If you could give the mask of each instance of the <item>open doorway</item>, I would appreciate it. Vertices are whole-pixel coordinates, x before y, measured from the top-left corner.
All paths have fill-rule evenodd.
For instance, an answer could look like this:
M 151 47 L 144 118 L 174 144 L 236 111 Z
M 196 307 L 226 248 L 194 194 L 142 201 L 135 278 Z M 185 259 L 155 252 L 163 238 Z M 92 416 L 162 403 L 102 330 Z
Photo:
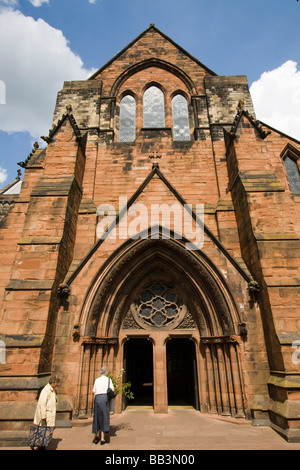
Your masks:
M 196 362 L 195 345 L 191 340 L 184 338 L 173 338 L 167 342 L 166 348 L 167 360 L 167 373 L 168 395 L 168 406 L 191 406 L 199 410 L 199 400 Z
M 149 406 L 153 407 L 153 347 L 152 342 L 144 338 L 139 339 L 135 338 L 127 340 L 124 346 L 124 358 L 125 380 L 131 383 L 131 389 L 134 395 L 134 400 L 125 400 L 123 404 L 125 409 L 126 406 Z

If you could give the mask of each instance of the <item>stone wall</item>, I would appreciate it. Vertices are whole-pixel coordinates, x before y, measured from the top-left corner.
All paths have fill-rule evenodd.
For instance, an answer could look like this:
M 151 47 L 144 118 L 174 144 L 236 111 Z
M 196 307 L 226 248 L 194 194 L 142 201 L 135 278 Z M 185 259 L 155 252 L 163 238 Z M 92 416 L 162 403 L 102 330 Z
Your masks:
M 0 366 L 0 415 L 2 431 L 14 433 L 28 429 L 38 391 L 51 372 L 58 372 L 64 377 L 59 392 L 59 420 L 64 422 L 82 409 L 91 410 L 90 388 L 97 366 L 104 361 L 116 372 L 123 366 L 123 342 L 127 337 L 121 326 L 126 314 L 126 299 L 133 295 L 132 278 L 147 282 L 158 268 L 167 275 L 180 277 L 180 263 L 185 267 L 181 274 L 188 286 L 192 284 L 189 266 L 179 241 L 172 239 L 168 257 L 159 247 L 157 265 L 152 251 L 148 252 L 149 265 L 154 267 L 151 275 L 143 261 L 142 241 L 132 240 L 128 231 L 121 237 L 97 239 L 97 225 L 100 220 L 96 209 L 103 204 L 111 204 L 109 211 L 119 214 L 119 199 L 142 204 L 150 214 L 152 204 L 204 205 L 205 239 L 200 251 L 192 258 L 195 265 L 193 281 L 200 299 L 205 297 L 205 317 L 217 326 L 215 336 L 204 339 L 200 329 L 192 338 L 197 346 L 197 359 L 202 410 L 221 412 L 220 401 L 226 381 L 225 372 L 231 363 L 234 378 L 239 374 L 237 398 L 245 416 L 264 423 L 270 416 L 274 427 L 290 439 L 299 438 L 298 401 L 298 370 L 291 361 L 291 342 L 299 330 L 298 312 L 299 272 L 299 199 L 291 195 L 281 155 L 288 142 L 299 148 L 299 143 L 261 125 L 255 119 L 246 77 L 219 77 L 152 26 L 87 81 L 66 82 L 58 95 L 52 128 L 46 137 L 47 149 L 27 164 L 20 195 L 0 228 L 0 248 L 3 261 L 0 281 L 1 307 L 1 337 L 7 344 L 7 363 Z M 143 93 L 150 83 L 160 84 L 165 100 L 165 128 L 143 128 Z M 118 142 L 120 100 L 128 90 L 137 98 L 136 137 L 134 142 Z M 179 142 L 173 140 L 171 99 L 179 91 L 188 98 L 191 141 Z M 155 393 L 155 410 L 166 411 L 166 384 L 159 384 L 165 375 L 164 364 L 166 336 L 158 332 L 159 344 L 154 354 L 158 359 L 154 374 L 159 385 Z M 217 301 L 207 289 L 201 294 L 204 279 L 199 274 L 204 265 L 216 285 Z M 225 306 L 232 330 L 227 335 L 218 316 L 223 317 L 214 303 Z M 219 370 L 220 384 L 205 395 L 213 370 Z M 127 229 L 133 222 L 137 233 L 136 214 L 128 212 Z M 219 402 L 208 407 L 214 393 L 219 393 Z M 87 333 L 93 320 L 97 338 Z M 232 400 L 235 392 L 229 388 L 223 397 Z M 182 234 L 188 239 L 193 235 L 191 227 Z M 172 219 L 170 229 L 175 231 L 177 221 Z M 95 303 L 101 306 L 93 317 Z

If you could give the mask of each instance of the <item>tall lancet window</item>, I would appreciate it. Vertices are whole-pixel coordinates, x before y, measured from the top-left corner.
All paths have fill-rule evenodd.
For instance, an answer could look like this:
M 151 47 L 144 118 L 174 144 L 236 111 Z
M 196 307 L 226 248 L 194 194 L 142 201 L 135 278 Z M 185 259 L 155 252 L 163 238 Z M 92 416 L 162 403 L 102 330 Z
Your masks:
M 130 95 L 126 95 L 120 102 L 120 113 L 119 136 L 119 142 L 133 142 L 135 139 L 135 133 L 136 111 L 136 103 L 134 98 Z
M 174 140 L 179 141 L 185 141 L 190 140 L 190 131 L 188 110 L 187 101 L 185 97 L 179 94 L 173 98 L 172 103 L 173 130 Z
M 289 182 L 291 191 L 294 194 L 300 194 L 300 174 L 298 166 L 296 161 L 288 156 L 284 157 L 284 162 Z
M 143 126 L 153 128 L 165 127 L 165 121 L 164 98 L 164 94 L 157 86 L 152 86 L 145 91 L 143 99 Z

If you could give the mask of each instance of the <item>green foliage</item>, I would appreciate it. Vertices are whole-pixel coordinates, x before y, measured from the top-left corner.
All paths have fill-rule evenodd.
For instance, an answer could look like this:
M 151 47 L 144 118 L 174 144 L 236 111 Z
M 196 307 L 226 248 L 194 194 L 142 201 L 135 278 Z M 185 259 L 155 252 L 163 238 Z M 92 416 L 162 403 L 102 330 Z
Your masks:
M 130 391 L 131 384 L 130 382 L 124 383 L 123 382 L 123 375 L 125 371 L 124 369 L 120 369 L 122 370 L 115 376 L 112 374 L 108 374 L 108 377 L 110 377 L 113 383 L 115 393 L 116 393 L 117 396 L 119 393 L 124 393 L 125 396 L 129 399 L 134 399 L 134 396 L 131 390 Z

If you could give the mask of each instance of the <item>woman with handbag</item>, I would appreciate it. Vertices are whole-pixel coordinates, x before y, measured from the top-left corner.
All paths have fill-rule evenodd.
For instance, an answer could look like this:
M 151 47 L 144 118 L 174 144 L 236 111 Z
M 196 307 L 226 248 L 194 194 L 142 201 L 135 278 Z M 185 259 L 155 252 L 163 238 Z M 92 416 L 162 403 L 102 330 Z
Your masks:
M 57 401 L 55 388 L 60 384 L 60 378 L 56 375 L 51 376 L 47 385 L 42 390 L 39 397 L 34 418 L 34 427 L 30 428 L 29 445 L 33 450 L 36 446 L 40 450 L 45 450 L 47 446 L 50 442 L 54 431 L 56 418 L 56 409 Z
M 106 366 L 102 366 L 100 373 L 100 376 L 95 381 L 93 389 L 94 397 L 94 414 L 92 430 L 93 434 L 96 434 L 92 442 L 96 444 L 101 440 L 101 445 L 105 444 L 105 433 L 108 433 L 110 430 L 110 417 L 109 400 L 109 396 L 114 390 L 112 380 L 108 377 L 108 369 Z

